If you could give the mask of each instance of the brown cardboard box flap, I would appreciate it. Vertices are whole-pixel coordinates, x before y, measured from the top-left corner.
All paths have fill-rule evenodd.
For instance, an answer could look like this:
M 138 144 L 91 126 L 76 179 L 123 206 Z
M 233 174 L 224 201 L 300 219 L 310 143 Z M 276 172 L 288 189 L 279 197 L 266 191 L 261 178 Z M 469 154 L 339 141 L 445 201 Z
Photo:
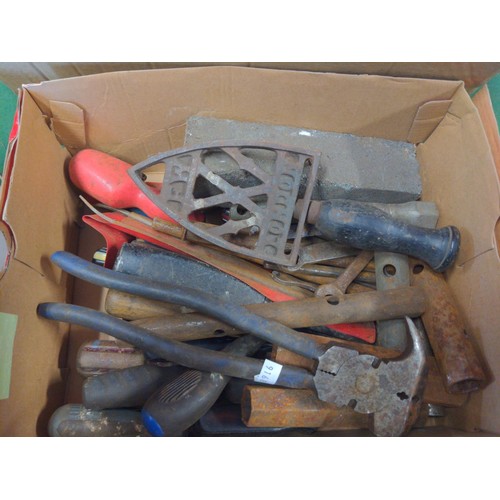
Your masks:
M 416 144 L 423 142 L 429 137 L 445 116 L 451 104 L 452 100 L 440 100 L 438 101 L 430 101 L 423 104 L 419 107 L 412 125 L 406 141 Z
M 68 151 L 59 144 L 46 122 L 39 109 L 29 94 L 24 94 L 18 141 L 13 168 L 11 173 L 9 190 L 4 212 L 4 218 L 12 231 L 15 245 L 14 258 L 42 275 L 59 282 L 61 275 L 60 270 L 51 265 L 47 259 L 54 251 L 68 248 L 69 242 L 74 235 L 72 228 L 76 219 L 76 208 L 79 200 L 68 189 L 69 182 L 66 178 L 65 163 L 69 156 Z M 24 168 L 16 168 L 21 164 Z
M 309 128 L 406 141 L 419 107 L 430 101 L 450 100 L 462 84 L 458 82 L 343 75 L 292 71 L 265 70 L 239 67 L 194 68 L 111 73 L 45 83 L 28 88 L 45 115 L 51 116 L 51 101 L 64 101 L 73 103 L 85 112 L 87 146 L 104 151 L 131 163 L 136 163 L 152 155 L 178 145 L 171 143 L 173 130 L 180 132 L 173 137 L 181 137 L 183 126 L 190 116 L 200 114 L 214 117 Z
M 51 126 L 60 142 L 70 149 L 80 149 L 85 148 L 86 144 L 85 123 L 83 110 L 78 106 L 70 102 L 52 101 L 49 103 L 52 116 L 51 121 Z
M 467 89 L 471 90 L 483 84 L 496 73 L 500 70 L 500 62 L 340 62 L 311 62 L 289 61 L 287 62 L 226 62 L 222 63 L 214 62 L 106 62 L 102 63 L 88 62 L 6 62 L 0 63 L 0 80 L 15 90 L 23 84 L 33 83 L 47 80 L 64 79 L 73 77 L 117 71 L 144 70 L 174 68 L 199 67 L 226 65 L 245 67 L 263 68 L 302 71 L 339 73 L 348 74 L 369 74 L 385 76 L 421 78 L 460 81 L 463 81 Z
M 9 399 L 0 400 L 0 436 L 24 436 L 47 435 L 47 421 L 56 408 L 64 403 L 65 382 L 64 378 L 67 359 L 66 344 L 70 325 L 42 320 L 37 317 L 36 310 L 39 302 L 48 301 L 65 301 L 67 296 L 67 279 L 57 284 L 47 279 L 34 270 L 20 262 L 13 260 L 10 264 L 1 282 L 0 294 L 2 312 L 18 315 L 18 319 L 13 351 L 10 392 Z
M 488 142 L 477 111 L 471 104 L 469 97 L 464 89 L 460 89 L 457 93 L 447 115 L 429 139 L 417 147 L 417 157 L 421 165 L 423 189 L 423 199 L 435 201 L 440 211 L 439 226 L 454 225 L 461 230 L 461 246 L 457 262 L 457 266 L 462 266 L 467 262 L 488 251 L 496 252 L 495 243 L 495 226 L 500 215 L 500 203 L 499 184 Z M 480 196 L 481 203 L 476 202 Z

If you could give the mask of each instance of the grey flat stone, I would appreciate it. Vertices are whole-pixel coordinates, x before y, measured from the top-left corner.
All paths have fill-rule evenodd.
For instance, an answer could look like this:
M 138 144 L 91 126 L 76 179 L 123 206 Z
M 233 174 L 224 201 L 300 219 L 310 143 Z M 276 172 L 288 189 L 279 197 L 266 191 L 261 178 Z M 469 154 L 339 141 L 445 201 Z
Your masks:
M 196 116 L 188 119 L 184 146 L 191 146 L 222 140 L 239 140 L 251 143 L 259 141 L 312 150 L 321 152 L 320 165 L 313 193 L 313 199 L 322 200 L 333 198 L 344 198 L 362 201 L 385 203 L 399 203 L 416 200 L 420 197 L 422 188 L 418 162 L 416 158 L 416 147 L 411 143 L 322 131 Z M 215 157 L 211 166 L 215 172 L 224 177 L 236 175 L 227 162 L 221 161 L 219 166 Z M 265 158 L 259 162 L 267 171 Z

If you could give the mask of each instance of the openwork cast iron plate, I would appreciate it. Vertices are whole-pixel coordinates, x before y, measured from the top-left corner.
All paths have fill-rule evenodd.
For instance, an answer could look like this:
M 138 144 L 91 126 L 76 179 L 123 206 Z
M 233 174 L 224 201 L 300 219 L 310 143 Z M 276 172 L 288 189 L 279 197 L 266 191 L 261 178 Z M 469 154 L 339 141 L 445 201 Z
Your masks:
M 202 239 L 231 251 L 266 261 L 289 266 L 296 264 L 308 207 L 319 162 L 319 154 L 277 145 L 259 143 L 251 144 L 226 142 L 203 145 L 194 148 L 173 150 L 153 156 L 129 169 L 129 174 L 138 187 L 159 207 L 168 215 L 188 230 Z M 153 190 L 144 180 L 147 169 L 164 169 L 163 183 L 160 192 Z M 299 197 L 304 200 L 302 211 L 297 216 L 297 223 L 292 240 L 288 241 L 296 202 Z M 209 213 L 213 219 L 215 215 L 216 223 L 197 222 L 199 212 Z

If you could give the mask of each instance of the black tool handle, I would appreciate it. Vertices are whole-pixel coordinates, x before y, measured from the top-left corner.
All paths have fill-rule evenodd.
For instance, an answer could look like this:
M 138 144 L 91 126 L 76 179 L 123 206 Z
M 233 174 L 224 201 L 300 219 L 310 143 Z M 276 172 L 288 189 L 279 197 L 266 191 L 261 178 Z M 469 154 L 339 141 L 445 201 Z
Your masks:
M 142 410 L 143 421 L 146 428 L 155 437 L 171 436 L 177 436 L 201 418 L 213 405 L 218 398 L 229 381 L 230 377 L 217 373 L 213 373 L 194 370 L 187 370 L 154 393 L 146 402 Z M 242 356 L 251 355 L 262 345 L 263 341 L 255 337 L 247 335 L 235 340 L 225 348 L 224 352 Z
M 330 200 L 319 202 L 311 202 L 307 219 L 324 237 L 343 245 L 361 249 L 400 253 L 412 256 L 426 262 L 437 272 L 442 272 L 451 266 L 455 260 L 459 249 L 460 241 L 460 234 L 457 228 L 453 226 L 448 226 L 438 229 L 430 229 L 408 224 L 392 218 L 383 211 L 365 203 L 348 200 Z
M 92 376 L 86 379 L 82 387 L 82 400 L 85 407 L 94 410 L 100 410 L 114 408 L 129 408 L 142 406 L 150 395 L 157 389 L 182 373 L 186 369 L 177 365 L 166 367 L 151 365 L 144 365 L 112 371 L 106 373 Z
M 48 426 L 48 434 L 52 437 L 125 437 L 150 436 L 143 424 L 141 418 L 141 414 L 138 410 L 126 409 L 93 410 L 86 408 L 79 404 L 67 404 L 58 408 L 51 416 Z

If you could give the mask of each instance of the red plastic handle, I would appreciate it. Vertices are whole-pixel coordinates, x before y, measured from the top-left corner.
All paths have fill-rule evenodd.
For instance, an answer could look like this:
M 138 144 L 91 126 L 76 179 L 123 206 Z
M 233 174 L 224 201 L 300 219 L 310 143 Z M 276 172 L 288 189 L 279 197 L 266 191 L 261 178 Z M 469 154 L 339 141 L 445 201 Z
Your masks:
M 91 149 L 84 149 L 74 155 L 69 164 L 69 175 L 72 182 L 75 186 L 96 200 L 114 208 L 128 208 L 133 207 L 138 208 L 151 218 L 159 218 L 176 223 L 172 219 L 156 206 L 134 183 L 127 173 L 131 165 L 103 152 Z M 152 190 L 158 192 L 153 186 Z

